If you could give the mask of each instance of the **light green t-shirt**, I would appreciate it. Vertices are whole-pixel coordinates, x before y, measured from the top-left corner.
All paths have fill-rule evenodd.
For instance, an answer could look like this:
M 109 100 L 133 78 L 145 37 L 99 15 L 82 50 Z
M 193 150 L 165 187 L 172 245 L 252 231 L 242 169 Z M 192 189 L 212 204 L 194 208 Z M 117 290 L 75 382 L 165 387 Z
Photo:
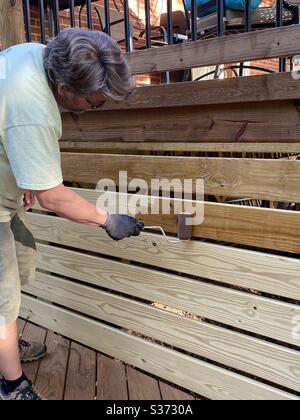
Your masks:
M 14 210 L 21 206 L 24 190 L 46 190 L 57 186 L 62 183 L 62 176 L 59 145 L 58 141 L 62 134 L 62 123 L 58 106 L 48 82 L 43 65 L 42 55 L 45 45 L 29 43 L 15 46 L 0 53 L 0 223 L 9 221 Z

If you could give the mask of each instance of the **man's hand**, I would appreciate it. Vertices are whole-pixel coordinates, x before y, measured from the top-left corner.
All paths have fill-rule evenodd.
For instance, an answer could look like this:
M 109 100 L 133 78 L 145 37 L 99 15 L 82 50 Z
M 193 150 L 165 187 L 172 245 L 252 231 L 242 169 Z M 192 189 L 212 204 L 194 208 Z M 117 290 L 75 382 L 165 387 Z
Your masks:
M 136 219 L 132 217 L 124 215 L 109 215 L 108 219 L 105 225 L 101 226 L 113 240 L 118 241 L 128 237 L 135 236 L 139 236 L 141 231 L 144 229 L 144 224 Z
M 33 192 L 31 191 L 26 191 L 24 195 L 23 202 L 24 207 L 25 211 L 29 211 L 34 206 L 35 202 L 35 196 Z

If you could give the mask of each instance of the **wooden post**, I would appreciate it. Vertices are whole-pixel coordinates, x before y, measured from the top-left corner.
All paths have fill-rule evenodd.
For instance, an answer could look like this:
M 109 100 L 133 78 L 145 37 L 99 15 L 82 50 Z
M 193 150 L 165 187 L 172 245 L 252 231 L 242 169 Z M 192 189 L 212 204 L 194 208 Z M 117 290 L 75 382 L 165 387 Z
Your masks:
M 22 0 L 0 0 L 0 41 L 3 50 L 13 45 L 24 43 L 25 41 L 24 21 L 23 14 Z

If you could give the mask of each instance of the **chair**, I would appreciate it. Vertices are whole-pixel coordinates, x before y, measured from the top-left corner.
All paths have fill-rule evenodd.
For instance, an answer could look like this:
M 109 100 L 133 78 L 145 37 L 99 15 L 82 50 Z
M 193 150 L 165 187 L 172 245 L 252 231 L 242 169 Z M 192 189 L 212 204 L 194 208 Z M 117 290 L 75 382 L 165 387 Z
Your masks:
M 189 22 L 187 16 L 183 11 L 177 10 L 172 13 L 173 21 L 173 43 L 180 43 L 188 41 L 187 32 L 189 28 Z M 179 71 L 175 71 L 169 72 L 169 78 L 168 82 L 176 83 L 177 82 L 188 81 L 190 78 L 190 70 L 183 70 Z M 168 23 L 168 13 L 163 13 L 160 17 L 160 27 L 165 28 L 165 32 L 167 33 Z M 165 76 L 163 73 L 161 76 L 161 84 L 166 82 Z
M 259 7 L 251 12 L 251 20 L 252 30 L 264 29 L 274 27 L 276 27 L 276 7 Z M 243 11 L 226 8 L 224 20 L 225 26 L 225 34 L 239 33 L 244 30 L 245 20 L 245 15 Z M 217 35 L 216 31 L 218 20 L 217 12 L 213 12 L 197 19 L 197 35 L 198 39 L 213 37 Z M 292 6 L 285 0 L 284 0 L 283 15 L 283 25 L 299 24 L 298 7 L 296 6 Z M 198 13 L 202 11 L 204 14 L 206 10 L 212 9 L 213 4 L 216 8 L 216 0 L 212 0 L 197 9 Z M 191 13 L 189 9 L 186 8 L 186 4 L 184 0 L 185 9 L 189 22 L 191 18 Z
M 197 16 L 201 15 L 202 17 L 197 18 L 197 39 L 205 39 L 217 37 L 218 15 L 216 11 L 217 4 L 216 0 L 211 0 L 202 5 L 197 7 Z M 245 71 L 256 70 L 267 73 L 273 73 L 273 71 L 263 67 L 247 65 L 243 63 L 236 63 L 238 64 L 227 66 L 208 67 L 205 69 L 193 69 L 191 72 L 191 80 L 200 80 L 212 78 L 218 78 L 223 77 L 224 72 L 228 71 L 232 72 L 232 76 L 243 76 Z M 276 15 L 276 7 L 259 7 L 251 11 L 251 30 L 258 30 L 276 27 L 277 22 Z M 245 31 L 245 15 L 244 11 L 225 8 L 224 19 L 224 25 L 225 35 L 241 33 Z M 299 24 L 299 12 L 297 6 L 292 6 L 285 0 L 284 0 L 283 13 L 283 26 Z M 189 28 L 186 33 L 191 38 L 191 12 L 187 6 L 187 0 L 183 0 L 184 6 Z

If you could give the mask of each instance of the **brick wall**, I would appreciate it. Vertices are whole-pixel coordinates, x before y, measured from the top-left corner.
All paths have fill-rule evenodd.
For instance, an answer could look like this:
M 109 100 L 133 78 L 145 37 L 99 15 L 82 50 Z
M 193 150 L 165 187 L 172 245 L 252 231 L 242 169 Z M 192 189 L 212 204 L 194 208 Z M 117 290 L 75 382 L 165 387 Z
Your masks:
M 252 60 L 251 65 L 256 66 L 263 67 L 263 68 L 277 72 L 279 71 L 279 60 L 277 59 L 272 59 L 270 60 L 263 60 L 253 61 Z M 276 7 L 276 0 L 264 0 L 261 5 L 263 7 Z M 251 75 L 256 75 L 263 74 L 263 72 L 259 71 L 251 70 Z

